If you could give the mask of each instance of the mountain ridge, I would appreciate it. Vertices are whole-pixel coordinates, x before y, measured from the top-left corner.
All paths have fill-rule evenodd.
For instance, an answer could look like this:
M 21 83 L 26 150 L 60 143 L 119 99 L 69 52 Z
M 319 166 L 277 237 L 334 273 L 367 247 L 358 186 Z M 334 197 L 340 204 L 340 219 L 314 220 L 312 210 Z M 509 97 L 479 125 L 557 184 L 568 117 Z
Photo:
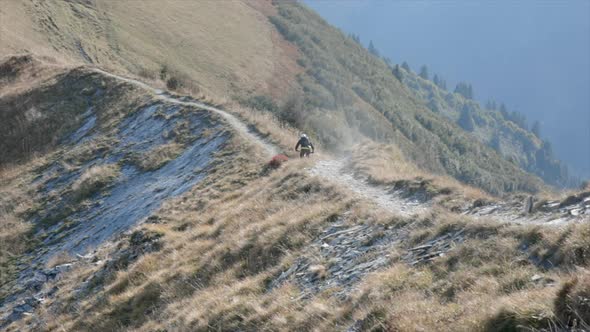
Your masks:
M 209 2 L 109 2 L 94 0 L 43 1 L 11 2 L 0 8 L 1 21 L 24 15 L 11 37 L 0 41 L 0 104 L 0 330 L 80 331 L 289 330 L 407 331 L 440 329 L 481 331 L 588 327 L 587 293 L 590 281 L 583 273 L 589 268 L 590 191 L 553 193 L 537 178 L 523 172 L 441 114 L 434 113 L 392 74 L 389 66 L 298 3 L 223 1 L 218 8 Z M 311 158 L 301 158 L 292 148 L 302 131 L 309 133 L 317 149 Z M 19 35 L 28 41 L 26 52 L 10 45 Z M 190 28 L 207 35 L 207 39 L 191 38 Z M 41 17 L 51 33 L 31 19 Z M 239 24 L 222 20 L 239 17 Z M 537 193 L 509 192 L 528 189 Z

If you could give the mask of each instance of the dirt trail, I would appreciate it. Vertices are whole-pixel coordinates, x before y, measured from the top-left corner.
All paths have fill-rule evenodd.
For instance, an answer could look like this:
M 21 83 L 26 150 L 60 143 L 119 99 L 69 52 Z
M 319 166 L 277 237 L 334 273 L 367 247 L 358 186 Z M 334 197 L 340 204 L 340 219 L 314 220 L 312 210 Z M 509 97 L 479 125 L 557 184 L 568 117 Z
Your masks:
M 370 185 L 366 180 L 354 176 L 352 172 L 345 170 L 346 162 L 343 158 L 336 160 L 318 160 L 309 172 L 314 175 L 320 176 L 345 187 L 360 196 L 374 202 L 382 208 L 390 212 L 404 216 L 410 216 L 427 210 L 430 208 L 429 204 L 414 200 L 401 197 L 401 192 L 381 186 Z
M 320 176 L 339 184 L 347 188 L 363 198 L 368 199 L 374 202 L 382 208 L 390 212 L 404 216 L 409 216 L 427 210 L 429 206 L 418 201 L 407 199 L 400 197 L 399 193 L 386 188 L 371 185 L 364 180 L 356 177 L 351 173 L 345 170 L 345 161 L 341 159 L 337 160 L 318 160 L 310 170 L 311 174 Z M 94 69 L 99 73 L 136 85 L 147 90 L 152 91 L 156 95 L 158 99 L 168 102 L 181 105 L 193 106 L 217 113 L 221 116 L 241 135 L 247 140 L 255 143 L 262 147 L 269 156 L 273 156 L 279 153 L 280 149 L 249 130 L 247 126 L 239 119 L 223 110 L 206 104 L 195 101 L 184 101 L 164 93 L 164 91 L 154 88 L 140 81 L 109 73 L 99 69 Z
M 399 193 L 383 187 L 372 186 L 362 179 L 357 178 L 351 173 L 345 171 L 345 160 L 319 160 L 310 170 L 311 174 L 320 176 L 339 184 L 347 188 L 363 198 L 373 201 L 382 208 L 390 212 L 406 216 L 412 215 L 419 212 L 427 210 L 428 206 L 417 201 L 400 198 Z M 150 86 L 141 81 L 117 75 L 98 69 L 93 69 L 97 72 L 110 77 L 133 84 L 154 93 L 158 99 L 168 102 L 180 105 L 194 106 L 203 109 L 219 114 L 245 139 L 261 146 L 268 156 L 273 156 L 280 152 L 279 148 L 268 142 L 256 134 L 249 130 L 247 126 L 239 119 L 223 110 L 197 101 L 184 101 L 166 94 L 161 90 Z
M 490 219 L 499 222 L 521 224 L 532 224 L 553 227 L 560 227 L 575 222 L 586 222 L 590 221 L 590 197 L 581 194 L 574 202 L 567 203 L 562 201 L 546 201 L 538 206 L 533 213 L 525 213 L 525 203 L 521 201 L 517 203 L 513 200 L 493 202 L 483 206 L 477 207 L 473 207 L 462 213 L 476 219 Z
M 428 211 L 431 207 L 430 203 L 403 197 L 403 192 L 382 186 L 371 185 L 367 180 L 356 176 L 346 169 L 346 159 L 325 159 L 317 161 L 313 167 L 309 169 L 310 174 L 322 177 L 347 188 L 361 197 L 373 201 L 380 207 L 390 212 L 407 217 L 421 212 Z M 588 220 L 588 214 L 590 210 L 590 197 L 577 206 L 571 206 L 567 209 L 553 210 L 541 215 L 521 215 L 522 208 L 507 202 L 497 202 L 481 208 L 474 208 L 462 212 L 477 219 L 482 217 L 495 219 L 501 222 L 522 223 L 535 223 L 547 225 L 562 225 L 572 221 L 583 221 Z M 216 113 L 226 120 L 244 139 L 260 146 L 270 158 L 280 152 L 280 149 L 255 133 L 244 123 L 236 117 L 221 109 L 196 101 L 186 101 L 170 95 L 141 81 L 120 76 L 95 68 L 95 71 L 110 77 L 133 84 L 154 93 L 159 100 L 180 105 L 193 106 Z
M 128 78 L 107 72 L 97 68 L 94 68 L 95 71 L 107 76 L 130 83 L 152 92 L 155 94 L 157 99 L 179 105 L 192 106 L 216 113 L 222 117 L 241 135 L 248 141 L 257 144 L 264 150 L 267 155 L 271 157 L 277 154 L 280 150 L 276 147 L 248 129 L 248 127 L 240 120 L 236 117 L 218 108 L 196 101 L 184 101 L 166 94 L 165 91 L 152 87 L 138 80 Z

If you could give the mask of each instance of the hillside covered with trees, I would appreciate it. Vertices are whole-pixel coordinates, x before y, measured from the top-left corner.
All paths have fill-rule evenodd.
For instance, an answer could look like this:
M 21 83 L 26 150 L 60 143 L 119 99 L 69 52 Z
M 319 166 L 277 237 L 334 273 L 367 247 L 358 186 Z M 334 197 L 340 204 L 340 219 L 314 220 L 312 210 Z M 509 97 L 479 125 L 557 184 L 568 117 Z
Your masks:
M 466 183 L 483 188 L 491 193 L 500 193 L 510 191 L 537 191 L 543 186 L 540 180 L 527 172 L 528 168 L 521 168 L 521 164 L 504 158 L 502 154 L 487 145 L 487 141 L 472 140 L 472 132 L 463 128 L 443 112 L 433 112 L 428 105 L 428 97 L 417 93 L 418 87 L 412 88 L 418 76 L 412 74 L 410 81 L 408 71 L 380 57 L 375 47 L 370 45 L 368 50 L 360 42 L 358 36 L 347 36 L 301 4 L 288 2 L 276 2 L 277 13 L 268 17 L 279 32 L 300 51 L 297 63 L 304 69 L 297 77 L 298 87 L 293 89 L 285 99 L 279 100 L 263 95 L 248 96 L 247 104 L 273 112 L 281 119 L 313 133 L 325 146 L 334 151 L 343 150 L 364 138 L 399 146 L 405 155 L 423 169 L 440 174 L 448 174 Z M 538 139 L 531 138 L 532 144 L 541 144 Z M 422 76 L 428 77 L 427 69 L 423 68 Z M 528 132 L 520 131 L 521 135 L 527 137 Z
M 428 76 L 426 66 L 422 66 L 419 74 L 412 72 L 409 67 L 401 68 L 392 68 L 396 75 L 417 97 L 425 102 L 427 107 L 433 112 L 442 115 L 455 122 L 479 141 L 491 147 L 507 160 L 519 166 L 523 169 L 540 177 L 548 183 L 558 187 L 567 187 L 579 185 L 579 180 L 570 176 L 567 167 L 555 157 L 550 142 L 542 138 L 540 125 L 538 121 L 533 123 L 530 128 L 524 115 L 515 111 L 509 111 L 505 104 L 490 100 L 483 107 L 474 98 L 473 86 L 464 82 L 459 82 L 453 91 L 448 91 L 445 80 L 436 75 L 430 81 Z

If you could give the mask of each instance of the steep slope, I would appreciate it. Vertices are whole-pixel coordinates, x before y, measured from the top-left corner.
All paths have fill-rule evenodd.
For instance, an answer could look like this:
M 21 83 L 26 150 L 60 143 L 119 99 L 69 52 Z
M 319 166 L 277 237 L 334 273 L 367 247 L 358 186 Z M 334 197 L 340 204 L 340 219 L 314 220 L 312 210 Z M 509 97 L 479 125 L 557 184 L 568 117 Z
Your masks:
M 73 62 L 99 65 L 119 73 L 131 73 L 156 79 L 160 77 L 162 69 L 181 77 L 187 87 L 221 96 L 234 94 L 236 90 L 245 91 L 287 91 L 297 69 L 294 60 L 288 57 L 287 53 L 296 51 L 278 46 L 278 35 L 262 13 L 246 1 L 181 1 L 168 6 L 157 0 L 139 1 L 122 1 L 80 0 L 58 1 L 29 0 L 21 1 L 9 0 L 4 2 L 0 12 L 1 29 L 0 54 L 31 52 L 38 55 L 48 55 L 67 63 Z
M 267 158 L 266 140 L 277 140 L 276 131 L 263 132 L 265 122 L 252 121 L 252 130 L 230 115 L 184 97 L 174 97 L 138 82 L 88 68 L 62 68 L 61 72 L 28 89 L 3 95 L 12 101 L 10 117 L 25 125 L 41 118 L 50 120 L 63 109 L 76 116 L 55 118 L 68 125 L 56 128 L 54 141 L 32 156 L 29 149 L 21 151 L 21 163 L 0 173 L 2 222 L 12 218 L 14 225 L 29 224 L 18 234 L 7 233 L 10 243 L 21 243 L 26 237 L 28 244 L 17 253 L 13 247 L 2 248 L 2 277 L 0 305 L 3 329 L 11 330 L 241 330 L 280 329 L 303 330 L 367 330 L 380 327 L 405 330 L 438 328 L 440 324 L 466 330 L 524 325 L 541 328 L 556 324 L 571 326 L 570 319 L 584 310 L 584 304 L 571 303 L 583 297 L 587 281 L 573 278 L 572 265 L 586 266 L 587 224 L 571 224 L 565 229 L 539 229 L 461 217 L 438 209 L 441 201 L 417 202 L 423 215 L 397 216 L 396 205 L 377 195 L 389 195 L 385 189 L 375 189 L 350 174 L 341 180 L 363 183 L 355 188 L 370 195 L 356 196 L 329 182 L 340 170 L 313 174 L 324 162 L 293 161 L 274 171 L 259 162 Z M 440 188 L 440 194 L 473 206 L 469 211 L 481 216 L 495 216 L 484 201 L 471 202 L 454 189 Z M 566 208 L 579 203 L 578 214 L 590 209 L 588 193 L 561 202 Z M 15 71 L 25 76 L 42 62 L 8 60 L 29 69 Z M 419 321 L 398 319 L 418 310 L 428 311 L 432 315 Z M 7 136 L 9 142 L 27 137 L 29 131 L 17 131 Z M 19 117 L 35 106 L 38 117 Z M 273 123 L 271 119 L 252 113 L 248 117 Z M 551 307 L 554 299 L 567 302 L 566 307 Z M 565 282 L 560 293 L 556 295 L 555 280 Z M 13 203 L 25 196 L 31 204 Z M 515 317 L 509 323 L 502 319 L 507 314 Z M 401 301 L 405 306 L 390 306 Z M 520 261 L 515 270 L 514 257 Z M 465 298 L 477 298 L 466 304 Z
M 1 12 L 3 22 L 15 22 L 15 26 L 27 25 L 20 31 L 3 26 L 5 37 L 0 41 L 2 54 L 26 50 L 39 54 L 49 54 L 65 62 L 92 63 L 119 73 L 136 75 L 160 85 L 208 95 L 225 96 L 264 108 L 297 127 L 311 132 L 328 148 L 334 151 L 345 150 L 362 137 L 398 145 L 407 157 L 423 169 L 440 174 L 448 174 L 466 183 L 481 187 L 492 193 L 523 190 L 536 191 L 543 189 L 543 183 L 483 144 L 472 140 L 470 135 L 445 117 L 432 112 L 391 74 L 390 68 L 381 60 L 368 53 L 362 46 L 327 24 L 314 13 L 299 3 L 261 1 L 185 2 L 162 6 L 159 1 L 45 1 L 30 0 L 9 3 Z M 17 22 L 22 14 L 25 20 Z
M 5 167 L 8 162 L 28 165 L 18 179 L 14 178 L 4 183 L 0 203 L 2 221 L 11 220 L 21 228 L 2 244 L 2 257 L 11 252 L 18 257 L 18 261 L 3 261 L 3 271 L 6 267 L 10 272 L 2 275 L 2 309 L 13 308 L 10 304 L 21 299 L 26 292 L 42 290 L 46 274 L 42 272 L 48 267 L 53 268 L 60 256 L 69 257 L 85 254 L 145 219 L 166 200 L 182 194 L 201 180 L 214 160 L 214 154 L 222 153 L 231 139 L 225 120 L 193 103 L 172 103 L 123 81 L 85 68 L 62 68 L 61 72 L 23 90 L 6 94 L 0 91 L 3 152 L 0 165 Z M 15 81 L 44 70 L 43 62 L 27 56 L 7 59 L 1 66 L 15 68 Z M 9 245 L 27 239 L 33 240 L 16 250 Z M 15 202 L 20 192 L 28 196 L 26 201 Z
M 418 99 L 393 75 L 389 66 L 381 59 L 374 56 L 358 43 L 329 25 L 318 16 L 300 4 L 288 2 L 277 2 L 278 14 L 269 18 L 280 32 L 301 50 L 302 57 L 298 62 L 307 69 L 298 79 L 304 94 L 305 108 L 310 111 L 302 116 L 301 123 L 315 132 L 327 144 L 337 147 L 348 144 L 347 139 L 357 140 L 354 134 L 350 133 L 349 127 L 374 140 L 398 145 L 404 154 L 424 169 L 442 174 L 448 174 L 464 182 L 481 187 L 492 193 L 523 190 L 535 191 L 542 187 L 539 179 L 528 174 L 512 163 L 505 160 L 493 150 L 474 140 L 462 129 L 442 116 L 427 109 L 422 101 Z
M 212 89 L 229 86 L 241 101 L 262 94 L 287 99 L 284 106 L 257 112 L 229 102 L 223 105 L 231 114 L 193 99 L 150 87 L 166 84 L 158 80 L 146 84 L 111 73 L 137 70 L 129 54 L 129 68 L 108 41 L 76 48 L 76 38 L 104 30 L 88 27 L 88 13 L 104 24 L 103 16 L 118 16 L 104 8 L 119 6 L 128 17 L 120 17 L 112 29 L 134 22 L 116 33 L 130 33 L 137 39 L 147 27 L 145 15 L 163 7 L 148 1 L 144 10 L 133 2 L 68 1 L 19 1 L 1 7 L 3 20 L 24 7 L 23 16 L 47 13 L 45 22 L 55 21 L 51 44 L 43 39 L 48 30 L 31 29 L 22 31 L 39 34 L 39 44 L 26 44 L 63 58 L 16 56 L 0 61 L 0 277 L 0 329 L 10 331 L 42 331 L 327 330 L 448 330 L 588 329 L 590 320 L 587 300 L 590 280 L 586 276 L 590 263 L 590 192 L 549 201 L 541 200 L 525 213 L 522 195 L 503 201 L 428 172 L 429 166 L 444 174 L 449 162 L 462 171 L 464 166 L 476 167 L 475 175 L 498 176 L 481 185 L 491 191 L 518 189 L 524 175 L 488 150 L 448 120 L 427 110 L 400 84 L 389 80 L 389 68 L 341 35 L 298 4 L 278 3 L 258 2 L 236 14 L 263 13 L 239 18 L 262 20 L 261 34 L 281 21 L 265 19 L 279 15 L 296 29 L 293 39 L 303 53 L 290 53 L 306 71 L 296 81 L 277 74 L 296 91 L 298 84 L 312 116 L 292 121 L 315 131 L 326 146 L 365 136 L 386 144 L 363 141 L 352 149 L 351 159 L 290 160 L 275 168 L 268 163 L 269 155 L 281 150 L 293 158 L 292 139 L 301 128 L 289 127 L 282 116 L 290 100 L 262 83 L 253 92 L 247 81 L 227 82 L 225 77 L 206 76 Z M 189 8 L 215 14 L 214 6 L 172 1 L 160 11 L 179 24 L 194 24 Z M 182 33 L 171 26 L 143 37 L 173 53 L 177 36 Z M 358 55 L 366 67 L 331 65 L 332 58 L 345 63 L 348 57 L 322 54 L 329 48 Z M 324 91 L 341 68 L 346 68 L 341 94 Z M 71 66 L 72 59 L 85 60 L 113 61 L 102 69 Z M 228 22 L 219 33 L 230 39 L 240 26 Z M 269 39 L 282 51 L 295 49 L 274 34 Z M 204 18 L 203 30 L 215 35 L 217 24 Z M 234 61 L 219 56 L 216 65 L 236 69 Z M 446 153 L 439 156 L 425 155 L 429 143 Z M 296 41 L 299 35 L 319 45 L 307 49 Z M 490 164 L 504 169 L 492 170 L 474 158 L 488 155 Z M 454 149 L 468 143 L 460 157 L 442 138 L 455 141 Z M 196 68 L 205 76 L 210 65 L 194 61 Z M 349 97 L 355 108 L 348 112 L 341 102 Z M 226 2 L 225 8 L 242 8 L 243 2 Z M 149 57 L 137 49 L 138 63 Z M 340 36 L 330 44 L 318 38 Z M 154 37 L 176 31 L 157 43 Z M 198 57 L 202 49 L 196 48 L 189 58 Z M 431 131 L 420 123 L 431 120 Z M 425 168 L 418 171 L 412 159 Z M 557 227 L 543 223 L 558 220 Z M 246 78 L 261 82 L 260 75 Z M 314 38 L 314 31 L 326 32 Z M 211 44 L 228 42 L 222 38 Z

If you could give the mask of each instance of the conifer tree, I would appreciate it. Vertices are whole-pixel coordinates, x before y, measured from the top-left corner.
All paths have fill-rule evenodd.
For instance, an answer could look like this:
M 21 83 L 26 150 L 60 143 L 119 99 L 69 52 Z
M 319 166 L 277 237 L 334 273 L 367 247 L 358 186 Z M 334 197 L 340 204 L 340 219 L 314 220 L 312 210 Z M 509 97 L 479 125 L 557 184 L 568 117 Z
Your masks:
M 440 87 L 440 80 L 437 74 L 434 74 L 433 81 L 433 82 L 435 85 Z
M 506 120 L 510 120 L 509 113 L 508 115 L 508 110 L 505 104 L 503 103 L 501 103 L 499 110 L 502 115 Z
M 492 110 L 496 110 L 497 109 L 497 105 L 495 101 L 491 99 L 488 99 L 486 103 L 486 109 Z
M 409 73 L 410 71 L 411 73 L 411 70 L 409 64 L 405 61 L 403 62 L 401 67 Z
M 379 57 L 379 52 L 376 48 L 371 40 L 369 43 L 368 50 L 370 53 L 378 57 Z
M 471 109 L 468 104 L 465 104 L 462 109 L 458 123 L 462 128 L 468 131 L 473 131 L 475 128 L 475 124 L 471 112 L 472 114 Z
M 429 79 L 429 75 L 427 66 L 425 65 L 424 65 L 420 68 L 420 72 L 419 76 L 424 79 L 427 80 Z
M 460 94 L 464 97 L 468 99 L 473 99 L 473 90 L 471 84 L 468 84 L 464 82 L 459 82 L 456 87 L 454 91 L 456 93 Z
M 401 83 L 403 79 L 403 74 L 400 68 L 399 64 L 396 64 L 392 71 L 393 74 Z

